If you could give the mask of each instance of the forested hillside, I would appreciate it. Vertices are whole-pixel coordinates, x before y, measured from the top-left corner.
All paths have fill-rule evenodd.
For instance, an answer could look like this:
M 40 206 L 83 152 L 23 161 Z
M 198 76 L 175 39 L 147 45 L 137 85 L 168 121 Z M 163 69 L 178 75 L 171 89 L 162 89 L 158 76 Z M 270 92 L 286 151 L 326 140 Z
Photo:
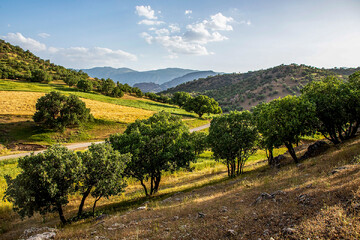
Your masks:
M 0 79 L 13 79 L 35 81 L 39 81 L 48 82 L 52 80 L 64 80 L 67 75 L 78 75 L 78 77 L 88 78 L 87 74 L 80 71 L 79 72 L 75 70 L 67 69 L 62 66 L 56 65 L 48 60 L 44 60 L 36 56 L 28 50 L 26 51 L 21 48 L 17 46 L 14 46 L 0 39 Z
M 288 95 L 298 95 L 303 86 L 312 81 L 317 80 L 330 75 L 341 74 L 340 77 L 345 78 L 357 70 L 353 68 L 346 68 L 324 69 L 303 65 L 292 64 L 290 65 L 282 65 L 264 70 L 252 71 L 245 73 L 238 73 L 218 75 L 196 80 L 182 84 L 174 88 L 168 89 L 163 93 L 173 93 L 181 91 L 189 92 L 195 94 L 201 93 L 214 98 L 219 102 L 224 111 L 249 109 L 259 103 Z

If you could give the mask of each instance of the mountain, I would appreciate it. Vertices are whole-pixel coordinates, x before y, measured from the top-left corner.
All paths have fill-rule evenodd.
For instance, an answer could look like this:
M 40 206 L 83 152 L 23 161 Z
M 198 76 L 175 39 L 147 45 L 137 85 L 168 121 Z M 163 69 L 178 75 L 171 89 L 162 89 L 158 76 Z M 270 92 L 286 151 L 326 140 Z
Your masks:
M 144 92 L 158 92 L 163 91 L 169 88 L 174 87 L 180 84 L 197 79 L 202 78 L 204 78 L 218 74 L 218 73 L 211 71 L 195 71 L 197 72 L 192 72 L 180 77 L 175 78 L 170 81 L 166 82 L 162 84 L 157 84 L 152 82 L 150 83 L 138 83 L 134 84 L 134 87 L 138 87 L 139 88 Z
M 162 69 L 147 71 L 137 71 L 127 68 L 117 68 L 119 69 L 108 67 L 95 67 L 97 68 L 85 69 L 80 69 L 84 72 L 88 74 L 92 77 L 103 78 L 110 78 L 116 82 L 127 83 L 132 86 L 137 83 L 148 82 L 152 82 L 158 84 L 162 84 L 166 82 L 170 81 L 175 78 L 180 77 L 192 72 L 196 72 L 196 70 L 185 69 L 177 68 L 170 68 Z
M 82 71 L 87 73 L 88 75 L 92 77 L 103 78 L 111 78 L 111 76 L 116 75 L 128 73 L 132 72 L 136 72 L 137 71 L 127 68 L 121 68 L 103 67 L 93 67 L 95 68 L 87 69 L 82 69 Z
M 252 71 L 245 73 L 241 73 L 225 74 L 213 76 L 188 82 L 162 92 L 163 93 L 174 93 L 180 91 L 189 92 L 195 94 L 204 94 L 217 100 L 225 112 L 233 110 L 238 110 L 249 109 L 261 102 L 267 102 L 279 97 L 290 95 L 299 95 L 302 88 L 309 82 L 314 80 L 318 80 L 330 75 L 337 75 L 342 78 L 347 78 L 347 76 L 356 71 L 359 68 L 344 68 L 324 69 L 303 65 L 292 64 L 290 65 L 282 65 L 264 70 Z

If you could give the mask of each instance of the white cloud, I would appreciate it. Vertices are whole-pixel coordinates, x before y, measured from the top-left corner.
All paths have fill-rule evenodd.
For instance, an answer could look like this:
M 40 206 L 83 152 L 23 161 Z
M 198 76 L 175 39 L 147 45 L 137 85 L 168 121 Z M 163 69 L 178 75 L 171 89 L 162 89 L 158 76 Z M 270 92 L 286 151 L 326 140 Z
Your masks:
M 212 19 L 210 21 L 204 20 L 203 23 L 213 30 L 229 31 L 233 30 L 232 26 L 229 24 L 227 23 L 230 23 L 234 21 L 232 17 L 225 17 L 222 13 L 218 13 L 214 15 L 213 14 L 210 18 Z
M 154 9 L 153 11 L 150 6 L 136 6 L 136 13 L 140 16 L 142 16 L 148 19 L 157 19 L 157 17 L 155 15 Z
M 8 33 L 7 35 L 2 37 L 4 39 L 14 45 L 18 45 L 23 48 L 32 51 L 44 51 L 47 49 L 46 45 L 35 40 L 31 38 L 27 38 L 25 37 L 20 33 Z
M 138 24 L 149 25 L 160 25 L 165 23 L 163 21 L 151 20 L 145 19 L 140 21 L 139 20 Z
M 244 20 L 239 22 L 241 23 L 239 24 L 245 24 L 249 26 L 250 24 L 251 26 L 251 21 L 249 20 L 246 21 Z
M 187 15 L 192 14 L 192 10 L 185 10 L 184 14 Z
M 180 32 L 180 28 L 176 25 L 174 24 L 170 24 L 169 26 L 170 30 L 172 33 L 179 32 Z
M 157 43 L 166 49 L 170 53 L 167 58 L 173 59 L 177 57 L 177 54 L 198 55 L 209 55 L 214 53 L 207 51 L 206 44 L 210 42 L 219 42 L 228 39 L 227 37 L 222 35 L 219 31 L 229 31 L 234 30 L 230 24 L 233 22 L 233 18 L 224 16 L 222 13 L 218 13 L 209 17 L 210 19 L 195 23 L 186 26 L 186 31 L 181 34 L 178 26 L 174 24 L 169 24 L 167 28 L 156 29 L 151 27 L 148 32 L 143 32 L 141 35 L 145 40 L 149 44 Z M 186 10 L 185 15 L 191 14 L 191 10 Z
M 43 38 L 47 38 L 50 37 L 50 34 L 46 33 L 40 33 L 37 35 Z
M 37 41 L 33 39 L 24 37 L 21 33 L 9 33 L 5 36 L 2 37 L 11 44 L 18 45 L 23 48 L 31 51 L 40 53 L 42 58 L 50 58 L 52 62 L 74 68 L 79 68 L 99 66 L 112 66 L 116 67 L 123 66 L 128 61 L 136 61 L 137 59 L 136 55 L 127 52 L 122 50 L 113 50 L 108 48 L 98 47 L 87 48 L 83 47 L 74 47 L 64 48 L 48 47 L 44 44 Z

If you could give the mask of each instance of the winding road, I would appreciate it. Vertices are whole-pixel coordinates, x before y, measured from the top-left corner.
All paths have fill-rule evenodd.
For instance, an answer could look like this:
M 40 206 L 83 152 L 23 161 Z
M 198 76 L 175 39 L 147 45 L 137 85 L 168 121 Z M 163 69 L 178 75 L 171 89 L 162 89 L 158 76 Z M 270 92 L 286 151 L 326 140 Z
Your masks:
M 98 141 L 96 142 L 92 142 L 76 143 L 72 144 L 64 145 L 65 146 L 70 150 L 85 149 L 91 145 L 92 143 L 96 144 L 105 142 L 103 141 Z M 24 152 L 26 153 L 21 153 L 3 156 L 0 157 L 0 161 L 3 160 L 17 158 L 26 156 L 31 154 L 32 152 Z M 189 132 L 193 132 L 202 130 L 210 127 L 210 124 L 206 124 L 189 130 L 191 131 Z M 41 150 L 39 151 L 34 151 L 33 153 L 36 154 L 40 153 L 45 151 L 46 150 Z

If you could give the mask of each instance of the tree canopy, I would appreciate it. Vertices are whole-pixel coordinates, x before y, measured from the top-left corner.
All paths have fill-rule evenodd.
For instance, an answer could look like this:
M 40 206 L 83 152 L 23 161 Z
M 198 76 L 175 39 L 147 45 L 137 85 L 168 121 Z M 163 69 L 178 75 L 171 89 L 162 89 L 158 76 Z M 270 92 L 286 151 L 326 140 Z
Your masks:
M 143 120 L 137 120 L 133 123 L 129 125 L 123 134 L 117 134 L 110 136 L 109 141 L 113 147 L 115 149 L 122 153 L 132 153 L 132 160 L 129 162 L 125 171 L 126 174 L 139 180 L 144 189 L 146 195 L 152 195 L 158 191 L 162 173 L 164 171 L 174 171 L 182 167 L 189 167 L 190 162 L 195 160 L 195 154 L 189 135 L 189 129 L 181 120 L 179 116 L 173 116 L 169 113 L 164 112 L 160 112 L 147 119 Z M 150 178 L 150 191 L 148 191 L 144 181 L 146 181 Z
M 190 112 L 194 112 L 200 116 L 198 117 L 202 117 L 204 113 L 213 114 L 217 114 L 222 113 L 222 111 L 218 103 L 214 99 L 209 97 L 205 95 L 200 95 L 193 98 L 191 98 L 185 103 L 184 108 L 185 110 Z
M 209 143 L 216 159 L 226 164 L 229 176 L 233 177 L 243 172 L 244 165 L 250 155 L 254 153 L 258 137 L 258 133 L 253 121 L 253 115 L 248 111 L 239 112 L 235 111 L 215 118 L 211 121 L 208 138 Z
M 315 113 L 315 106 L 305 99 L 301 97 L 291 96 L 287 96 L 287 97 L 276 99 L 270 102 L 259 105 L 254 109 L 254 113 L 259 130 L 265 142 L 268 149 L 272 150 L 272 148 L 277 147 L 284 143 L 288 149 L 290 154 L 296 163 L 299 162 L 294 150 L 293 145 L 299 142 L 300 136 L 313 133 L 314 129 Z
M 18 160 L 18 167 L 23 171 L 13 180 L 9 176 L 5 176 L 8 187 L 5 193 L 5 198 L 9 201 L 13 203 L 13 209 L 23 217 L 27 216 L 32 217 L 36 211 L 42 214 L 49 212 L 58 212 L 61 221 L 64 225 L 66 222 L 63 212 L 63 207 L 69 202 L 68 198 L 70 194 L 75 192 L 75 188 L 82 170 L 81 160 L 76 154 L 64 147 L 57 145 L 52 146 L 43 153 L 23 157 Z
M 46 127 L 55 129 L 59 129 L 64 128 L 70 126 L 76 126 L 82 123 L 92 119 L 92 115 L 90 113 L 90 109 L 86 108 L 86 106 L 84 102 L 80 100 L 77 96 L 73 95 L 69 95 L 68 97 L 57 92 L 50 92 L 44 96 L 39 98 L 36 104 L 36 111 L 33 117 L 34 121 Z

